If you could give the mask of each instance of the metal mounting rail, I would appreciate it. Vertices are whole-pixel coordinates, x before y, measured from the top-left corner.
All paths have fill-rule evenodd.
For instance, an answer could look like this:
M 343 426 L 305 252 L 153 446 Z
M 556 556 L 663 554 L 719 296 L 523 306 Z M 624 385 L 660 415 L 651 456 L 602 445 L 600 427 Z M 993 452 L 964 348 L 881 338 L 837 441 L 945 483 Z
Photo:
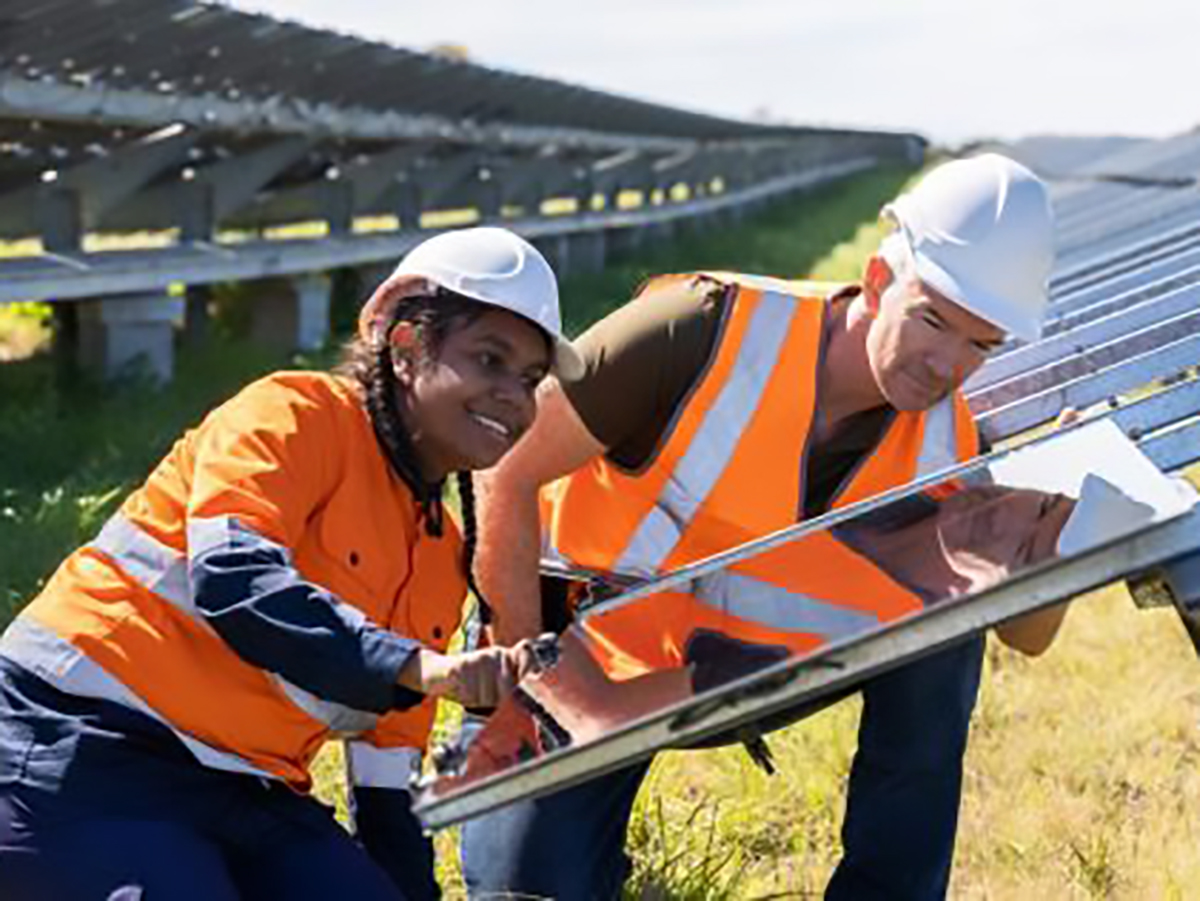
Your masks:
M 200 243 L 152 251 L 120 251 L 86 254 L 61 254 L 0 262 L 0 302 L 52 299 L 57 301 L 112 294 L 163 289 L 174 283 L 201 284 L 293 274 L 394 260 L 434 233 L 430 230 L 406 230 L 394 232 L 311 239 L 257 241 L 237 244 Z M 877 163 L 872 157 L 860 157 L 772 179 L 743 189 L 659 207 L 591 213 L 581 216 L 541 217 L 505 221 L 504 225 L 530 239 L 668 223 L 813 186 L 864 171 Z
M 758 720 L 773 713 L 820 700 L 873 675 L 917 659 L 985 629 L 1195 552 L 1200 538 L 1200 512 L 1192 511 L 1181 517 L 1079 555 L 1031 569 L 984 593 L 931 608 L 871 633 L 829 646 L 803 659 L 784 662 L 626 726 L 595 742 L 559 751 L 498 776 L 490 777 L 443 799 L 419 794 L 413 809 L 427 828 L 441 828 L 485 813 L 517 799 L 540 796 L 630 764 L 668 746 L 683 746 Z

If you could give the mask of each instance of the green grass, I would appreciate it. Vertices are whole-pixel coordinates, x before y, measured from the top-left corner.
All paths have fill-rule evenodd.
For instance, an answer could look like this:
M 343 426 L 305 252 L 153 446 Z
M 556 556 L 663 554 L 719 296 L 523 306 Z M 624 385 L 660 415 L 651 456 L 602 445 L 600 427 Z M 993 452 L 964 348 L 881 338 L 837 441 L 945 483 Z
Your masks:
M 77 545 L 90 539 L 127 493 L 143 479 L 185 429 L 198 422 L 204 413 L 257 375 L 290 361 L 241 342 L 228 342 L 201 351 L 180 353 L 177 379 L 163 390 L 137 382 L 114 388 L 84 382 L 65 392 L 58 386 L 52 359 L 46 354 L 0 366 L 0 620 L 6 621 L 37 589 L 59 561 Z

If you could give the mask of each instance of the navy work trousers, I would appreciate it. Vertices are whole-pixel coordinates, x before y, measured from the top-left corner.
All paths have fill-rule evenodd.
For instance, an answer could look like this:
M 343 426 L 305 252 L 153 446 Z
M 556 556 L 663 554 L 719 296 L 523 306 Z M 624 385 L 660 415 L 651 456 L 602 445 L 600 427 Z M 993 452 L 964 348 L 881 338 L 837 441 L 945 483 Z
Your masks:
M 945 897 L 951 869 L 961 793 L 962 761 L 980 678 L 984 641 L 979 637 L 875 678 L 863 687 L 864 706 L 848 790 L 847 808 L 842 832 L 844 853 L 825 894 L 832 901 L 909 901 L 926 901 Z M 516 803 L 465 825 L 461 849 L 465 880 L 473 898 L 508 892 L 556 898 L 560 901 L 604 901 L 617 897 L 631 866 L 624 852 L 625 833 L 636 794 L 649 766 L 643 763 L 538 800 Z
M 283 786 L 266 787 L 249 777 L 230 776 L 225 791 L 212 779 L 207 797 L 174 795 L 175 813 L 160 811 L 145 816 L 113 815 L 65 801 L 62 796 L 19 785 L 0 787 L 0 897 L 8 901 L 327 901 L 332 898 L 353 898 L 357 901 L 404 901 L 404 895 L 360 846 L 331 819 L 323 829 L 315 819 L 294 817 L 294 806 L 303 799 L 281 797 L 291 791 Z M 284 803 L 274 804 L 274 794 Z

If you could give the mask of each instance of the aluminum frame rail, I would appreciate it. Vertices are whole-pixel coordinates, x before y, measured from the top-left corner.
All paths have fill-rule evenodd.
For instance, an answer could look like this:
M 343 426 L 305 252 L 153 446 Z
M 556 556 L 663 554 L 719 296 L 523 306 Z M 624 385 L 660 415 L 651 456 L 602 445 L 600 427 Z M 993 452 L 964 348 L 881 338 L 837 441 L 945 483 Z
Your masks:
M 159 290 L 180 282 L 191 285 L 283 275 L 393 261 L 436 231 L 405 230 L 394 232 L 335 237 L 326 239 L 256 241 L 231 246 L 201 242 L 165 250 L 108 252 L 84 255 L 64 254 L 0 261 L 0 303 L 27 300 L 67 301 L 94 296 Z M 860 158 L 770 180 L 742 189 L 677 204 L 566 217 L 508 220 L 503 224 L 529 239 L 594 232 L 612 232 L 673 223 L 705 215 L 710 215 L 792 192 L 801 191 L 869 169 L 877 162 L 871 158 Z
M 1155 525 L 1082 554 L 1035 567 L 973 597 L 934 607 L 870 633 L 829 645 L 802 659 L 785 661 L 624 726 L 599 739 L 577 747 L 569 747 L 465 787 L 445 797 L 419 793 L 413 810 L 427 828 L 439 829 L 488 812 L 516 800 L 567 787 L 634 762 L 666 747 L 684 747 L 759 721 L 772 714 L 818 702 L 879 673 L 931 654 L 955 641 L 1118 580 L 1135 576 L 1195 552 L 1200 544 L 1200 510 L 1195 509 L 1176 519 Z M 780 535 L 780 542 L 819 528 L 827 528 L 951 475 L 950 471 L 807 522 Z M 668 587 L 675 582 L 674 574 L 626 596 L 630 599 Z M 727 552 L 677 574 L 689 578 L 736 552 Z M 983 464 L 979 461 L 958 470 L 965 473 Z M 986 458 L 995 462 L 1003 453 Z M 763 550 L 775 543 L 765 540 Z

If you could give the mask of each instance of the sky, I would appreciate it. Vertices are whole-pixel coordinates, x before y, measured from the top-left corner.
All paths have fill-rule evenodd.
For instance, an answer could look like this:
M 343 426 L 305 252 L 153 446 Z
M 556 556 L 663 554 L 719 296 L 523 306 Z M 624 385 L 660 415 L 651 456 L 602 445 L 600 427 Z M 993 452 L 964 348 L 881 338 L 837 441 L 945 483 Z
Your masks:
M 1166 136 L 1200 126 L 1200 50 L 1200 3 L 1190 0 L 991 0 L 605 0 L 601 3 L 551 0 L 233 0 L 238 7 L 421 50 L 440 44 L 463 45 L 472 61 L 500 69 L 543 76 L 680 107 L 740 119 L 915 131 L 948 146 L 986 137 L 1013 140 L 1036 134 Z

